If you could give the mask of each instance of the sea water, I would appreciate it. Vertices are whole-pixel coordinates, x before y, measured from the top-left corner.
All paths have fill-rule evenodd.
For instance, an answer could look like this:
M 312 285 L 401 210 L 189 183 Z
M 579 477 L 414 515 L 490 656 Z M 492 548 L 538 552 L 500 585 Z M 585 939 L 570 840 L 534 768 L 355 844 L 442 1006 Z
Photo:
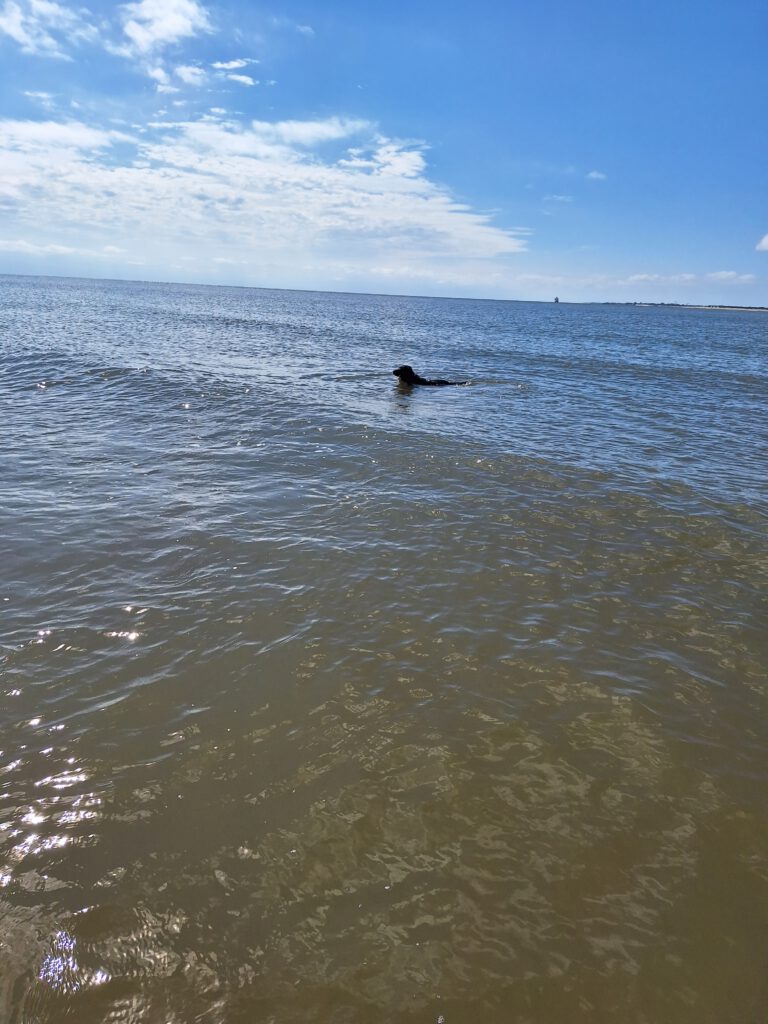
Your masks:
M 0 466 L 2 665 L 0 688 L 0 1019 L 22 1024 L 59 1022 L 353 1024 L 751 1024 L 765 1016 L 768 951 L 768 700 L 766 608 L 768 481 L 768 313 L 661 307 L 519 303 L 8 277 L 0 278 Z M 426 376 L 471 380 L 467 387 L 401 389 L 390 371 L 404 361 Z

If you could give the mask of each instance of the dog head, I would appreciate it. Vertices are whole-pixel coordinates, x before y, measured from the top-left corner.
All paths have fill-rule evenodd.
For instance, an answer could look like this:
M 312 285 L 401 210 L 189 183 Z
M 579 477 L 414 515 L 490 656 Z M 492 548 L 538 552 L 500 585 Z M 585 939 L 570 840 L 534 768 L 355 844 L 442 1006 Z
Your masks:
M 411 366 L 407 365 L 403 365 L 392 371 L 393 375 L 399 378 L 400 382 L 407 385 L 417 383 L 418 377 L 413 370 Z

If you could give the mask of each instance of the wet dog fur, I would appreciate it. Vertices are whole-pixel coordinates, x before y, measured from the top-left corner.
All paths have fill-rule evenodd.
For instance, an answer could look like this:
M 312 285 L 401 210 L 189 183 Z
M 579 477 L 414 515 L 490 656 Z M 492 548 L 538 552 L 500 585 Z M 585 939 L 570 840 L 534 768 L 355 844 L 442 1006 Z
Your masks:
M 398 378 L 401 384 L 409 387 L 418 386 L 457 386 L 467 384 L 469 381 L 451 381 L 439 379 L 433 380 L 429 380 L 422 377 L 415 373 L 411 366 L 407 365 L 402 365 L 391 372 Z

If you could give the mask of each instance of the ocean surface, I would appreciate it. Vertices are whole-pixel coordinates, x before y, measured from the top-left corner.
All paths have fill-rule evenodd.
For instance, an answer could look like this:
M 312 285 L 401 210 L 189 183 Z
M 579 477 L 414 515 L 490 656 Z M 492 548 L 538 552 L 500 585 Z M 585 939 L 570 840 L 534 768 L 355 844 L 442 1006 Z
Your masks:
M 768 314 L 682 308 L 477 301 L 7 277 L 0 278 L 0 661 L 0 1022 L 31 1024 L 765 1024 L 768 1004 Z M 400 390 L 390 370 L 405 361 L 425 375 L 471 380 L 467 387 Z

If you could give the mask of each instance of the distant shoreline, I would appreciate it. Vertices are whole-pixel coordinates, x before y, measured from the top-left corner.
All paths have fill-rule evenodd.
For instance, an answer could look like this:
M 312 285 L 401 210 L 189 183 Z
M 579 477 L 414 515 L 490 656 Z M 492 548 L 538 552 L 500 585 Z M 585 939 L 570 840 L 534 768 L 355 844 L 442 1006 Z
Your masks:
M 698 304 L 663 302 L 649 302 L 633 301 L 623 302 L 607 301 L 599 304 L 606 305 L 672 308 L 698 309 L 703 310 L 739 311 L 752 312 L 768 312 L 768 306 L 745 306 L 714 304 Z
M 703 309 L 726 310 L 733 311 L 760 312 L 768 312 L 768 307 L 760 306 L 736 306 L 714 305 L 710 305 L 706 306 L 691 306 L 688 308 Z

